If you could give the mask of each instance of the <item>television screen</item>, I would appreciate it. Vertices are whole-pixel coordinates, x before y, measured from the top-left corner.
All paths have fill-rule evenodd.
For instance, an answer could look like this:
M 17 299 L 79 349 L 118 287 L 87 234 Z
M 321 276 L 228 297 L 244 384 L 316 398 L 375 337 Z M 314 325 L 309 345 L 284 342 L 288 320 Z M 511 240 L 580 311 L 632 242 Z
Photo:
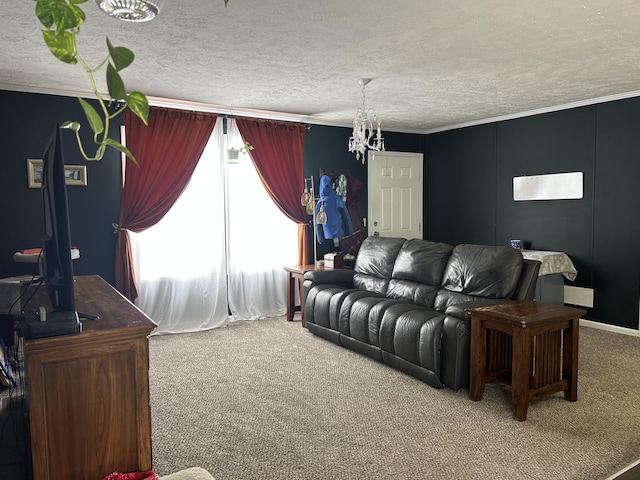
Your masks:
M 45 284 L 53 311 L 47 311 L 41 306 L 39 315 L 34 318 L 27 318 L 28 338 L 39 338 L 81 332 L 81 327 L 75 307 L 73 269 L 71 255 L 71 246 L 64 159 L 60 133 L 60 129 L 57 126 L 45 149 L 43 156 L 42 200 L 44 219 L 44 233 L 42 243 L 42 254 L 40 260 L 40 275 Z
M 58 127 L 48 144 L 43 156 L 43 178 L 41 191 L 44 217 L 43 253 L 40 264 L 40 275 L 44 280 L 54 312 L 71 312 L 75 311 L 73 280 L 73 269 L 71 257 L 71 246 L 66 183 L 64 171 L 65 166 L 61 145 L 60 131 Z

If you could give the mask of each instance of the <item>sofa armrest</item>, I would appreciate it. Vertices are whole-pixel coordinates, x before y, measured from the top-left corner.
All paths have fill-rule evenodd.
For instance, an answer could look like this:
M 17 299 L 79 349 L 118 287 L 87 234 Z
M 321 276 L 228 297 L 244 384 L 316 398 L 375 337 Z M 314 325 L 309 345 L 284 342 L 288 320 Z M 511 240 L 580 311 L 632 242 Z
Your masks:
M 446 308 L 445 315 L 458 318 L 462 320 L 466 320 L 470 318 L 469 317 L 465 310 L 474 308 L 479 307 L 498 304 L 508 302 L 511 300 L 507 299 L 478 299 L 451 305 Z
M 318 284 L 326 284 L 326 283 L 342 285 L 351 289 L 353 282 L 354 271 L 349 269 L 330 269 L 328 270 L 323 270 L 309 271 L 304 274 L 305 283 L 310 282 L 311 286 Z
M 325 270 L 309 271 L 304 274 L 303 291 L 303 296 L 307 299 L 310 289 L 316 285 L 325 284 L 338 285 L 347 288 L 353 288 L 353 270 L 347 269 L 332 269 L 330 270 Z
M 518 300 L 532 300 L 534 296 L 541 262 L 535 260 L 523 259 L 523 266 L 516 289 L 511 299 Z
M 441 380 L 447 386 L 455 390 L 469 386 L 470 358 L 470 320 L 456 317 L 452 315 L 446 315 L 443 324 L 443 332 L 441 350 Z

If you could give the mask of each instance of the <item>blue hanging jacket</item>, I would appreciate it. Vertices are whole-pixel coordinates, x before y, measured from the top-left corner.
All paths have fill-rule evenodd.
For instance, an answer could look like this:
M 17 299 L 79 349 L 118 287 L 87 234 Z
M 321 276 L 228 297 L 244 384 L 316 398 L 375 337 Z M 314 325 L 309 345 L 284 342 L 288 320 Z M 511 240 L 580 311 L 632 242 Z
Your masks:
M 349 212 L 341 197 L 337 195 L 332 186 L 330 177 L 325 175 L 320 178 L 319 199 L 316 204 L 316 218 L 322 206 L 327 216 L 327 224 L 316 224 L 316 234 L 319 243 L 323 243 L 327 239 L 339 238 L 353 233 L 353 228 Z

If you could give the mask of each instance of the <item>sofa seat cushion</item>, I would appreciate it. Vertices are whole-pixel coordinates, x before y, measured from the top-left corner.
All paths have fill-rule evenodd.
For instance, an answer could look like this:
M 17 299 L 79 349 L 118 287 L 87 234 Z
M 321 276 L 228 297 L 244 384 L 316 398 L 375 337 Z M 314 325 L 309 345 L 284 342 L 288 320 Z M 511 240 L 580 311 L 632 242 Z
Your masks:
M 449 289 L 442 288 L 437 293 L 434 303 L 434 309 L 440 312 L 446 312 L 448 308 L 455 306 L 457 304 L 472 302 L 481 298 L 461 293 L 448 290 Z
M 379 346 L 379 342 L 377 336 L 378 329 L 374 329 L 374 335 L 370 336 L 369 321 L 369 315 L 373 307 L 381 303 L 385 299 L 378 297 L 369 297 L 359 299 L 352 304 L 350 311 L 341 311 L 341 326 L 344 322 L 349 326 L 343 330 L 349 331 L 348 336 L 364 343 Z
M 353 276 L 353 286 L 358 289 L 365 290 L 382 294 L 386 294 L 389 286 L 390 278 L 383 278 L 356 272 L 355 272 Z
M 425 312 L 425 318 L 427 318 L 427 312 L 432 312 L 430 309 L 415 304 L 405 303 L 394 303 L 387 308 L 382 316 L 380 324 L 380 331 L 379 335 L 381 348 L 386 351 L 395 354 L 395 344 L 396 324 L 401 315 L 410 311 L 416 311 Z M 433 311 L 434 315 L 438 313 Z
M 405 280 L 400 280 L 392 279 L 389 283 L 386 296 L 393 299 L 409 301 L 428 307 L 432 307 L 439 289 L 439 286 L 427 285 Z
M 404 305 L 415 308 L 417 306 L 411 302 L 391 299 L 380 297 L 364 296 L 354 301 L 348 312 L 344 304 L 341 314 L 341 326 L 344 322 L 349 325 L 342 333 L 365 343 L 380 347 L 380 325 L 386 310 L 395 305 Z
M 382 296 L 358 295 L 349 295 L 347 301 L 343 302 L 340 319 L 341 331 L 340 342 L 343 346 L 366 355 L 382 363 L 382 351 L 380 347 L 380 324 L 386 310 L 392 306 L 402 304 L 415 308 L 415 304 L 408 302 L 386 298 Z
M 332 315 L 334 314 L 338 316 L 338 320 L 337 322 L 340 333 L 344 335 L 351 336 L 350 329 L 350 319 L 352 314 L 352 310 L 355 303 L 362 299 L 370 299 L 371 302 L 375 303 L 385 298 L 383 294 L 364 290 L 352 289 L 335 296 L 330 306 L 332 310 Z
M 348 289 L 343 286 L 330 284 L 321 284 L 314 286 L 310 289 L 305 302 L 305 322 L 313 323 L 322 327 L 328 328 L 338 331 L 337 316 L 332 316 L 330 306 L 332 298 L 336 295 Z
M 381 345 L 384 361 L 388 360 L 397 368 L 426 381 L 431 385 L 442 389 L 443 383 L 440 378 L 441 366 L 441 344 L 445 315 L 432 309 L 411 307 L 406 305 L 397 305 L 389 308 L 384 315 L 380 329 Z

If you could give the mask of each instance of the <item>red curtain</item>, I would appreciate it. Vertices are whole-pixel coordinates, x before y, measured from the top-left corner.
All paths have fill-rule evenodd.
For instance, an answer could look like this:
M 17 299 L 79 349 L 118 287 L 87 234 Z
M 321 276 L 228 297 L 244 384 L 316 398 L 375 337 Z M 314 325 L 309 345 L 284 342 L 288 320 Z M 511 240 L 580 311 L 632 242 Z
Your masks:
M 116 248 L 116 288 L 131 301 L 137 298 L 137 285 L 133 268 L 130 241 L 127 230 L 141 232 L 157 223 L 169 210 L 185 189 L 212 133 L 217 116 L 213 114 L 152 107 L 149 113 L 147 126 L 127 108 L 125 112 L 125 121 L 127 146 L 136 158 L 138 165 L 127 159 L 119 223 L 120 227 Z
M 300 199 L 304 184 L 304 146 L 305 126 L 301 124 L 243 118 L 236 118 L 236 122 L 243 140 L 254 147 L 250 153 L 259 175 L 268 193 L 281 210 L 292 220 L 298 223 L 298 264 L 303 265 L 308 263 L 309 256 L 307 218 L 306 208 L 301 205 Z

